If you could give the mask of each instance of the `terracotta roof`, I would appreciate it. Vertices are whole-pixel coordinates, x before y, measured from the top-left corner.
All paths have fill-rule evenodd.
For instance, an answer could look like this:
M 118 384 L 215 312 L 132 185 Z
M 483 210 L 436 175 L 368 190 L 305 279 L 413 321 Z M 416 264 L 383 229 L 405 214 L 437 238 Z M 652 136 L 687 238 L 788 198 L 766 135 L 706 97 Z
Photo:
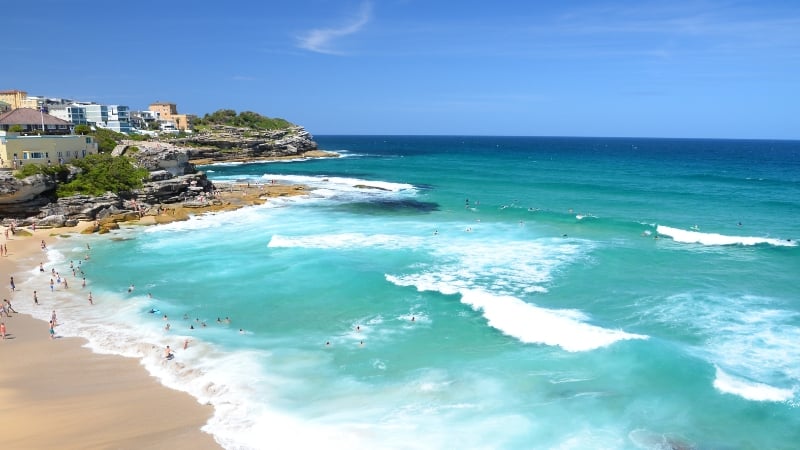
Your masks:
M 40 125 L 43 123 L 46 125 L 64 125 L 69 126 L 71 123 L 46 113 L 42 114 L 38 110 L 30 108 L 18 108 L 2 114 L 0 114 L 0 125 Z

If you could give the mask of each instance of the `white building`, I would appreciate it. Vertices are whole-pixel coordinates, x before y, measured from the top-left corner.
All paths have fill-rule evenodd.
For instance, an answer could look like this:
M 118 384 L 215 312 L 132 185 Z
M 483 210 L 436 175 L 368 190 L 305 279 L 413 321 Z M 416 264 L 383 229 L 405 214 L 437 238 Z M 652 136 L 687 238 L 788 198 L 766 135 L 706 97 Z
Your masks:
M 63 120 L 71 122 L 73 126 L 76 125 L 84 125 L 88 124 L 85 107 L 75 104 L 70 105 L 52 105 L 48 107 L 48 113 Z
M 130 120 L 130 112 L 128 106 L 114 105 L 82 104 L 85 109 L 86 115 L 86 119 L 88 123 L 97 127 L 110 129 L 117 132 L 128 133 L 132 131 Z

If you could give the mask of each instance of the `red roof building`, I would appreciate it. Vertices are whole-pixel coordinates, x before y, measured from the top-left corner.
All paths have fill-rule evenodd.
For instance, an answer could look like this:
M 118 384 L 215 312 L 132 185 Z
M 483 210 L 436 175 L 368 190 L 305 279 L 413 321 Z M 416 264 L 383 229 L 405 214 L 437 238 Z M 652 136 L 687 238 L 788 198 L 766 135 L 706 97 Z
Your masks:
M 19 125 L 22 129 L 21 134 L 40 134 L 57 135 L 70 134 L 71 123 L 43 112 L 28 108 L 19 108 L 0 114 L 0 130 L 8 131 L 13 125 Z

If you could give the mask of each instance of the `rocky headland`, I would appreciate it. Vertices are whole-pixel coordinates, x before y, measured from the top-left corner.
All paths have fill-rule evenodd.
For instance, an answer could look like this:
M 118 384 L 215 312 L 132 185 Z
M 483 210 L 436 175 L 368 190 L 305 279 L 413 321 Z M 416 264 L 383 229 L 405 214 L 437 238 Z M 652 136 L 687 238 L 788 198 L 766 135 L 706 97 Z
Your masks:
M 261 130 L 223 125 L 213 125 L 203 132 L 182 138 L 156 141 L 121 141 L 113 151 L 112 156 L 130 156 L 137 167 L 146 168 L 150 174 L 143 187 L 127 192 L 109 193 L 99 196 L 79 195 L 56 198 L 57 182 L 47 175 L 38 174 L 17 180 L 10 171 L 0 171 L 0 216 L 4 225 L 30 226 L 34 224 L 41 228 L 74 226 L 82 220 L 94 223 L 85 232 L 106 232 L 117 227 L 119 222 L 138 221 L 157 223 L 186 219 L 190 214 L 231 209 L 264 202 L 270 197 L 305 193 L 304 186 L 263 185 L 259 186 L 216 186 L 195 166 L 223 162 L 252 162 L 274 159 L 328 157 L 339 156 L 334 153 L 319 151 L 310 133 L 298 126 L 277 130 Z M 68 177 L 74 177 L 78 170 L 71 170 Z

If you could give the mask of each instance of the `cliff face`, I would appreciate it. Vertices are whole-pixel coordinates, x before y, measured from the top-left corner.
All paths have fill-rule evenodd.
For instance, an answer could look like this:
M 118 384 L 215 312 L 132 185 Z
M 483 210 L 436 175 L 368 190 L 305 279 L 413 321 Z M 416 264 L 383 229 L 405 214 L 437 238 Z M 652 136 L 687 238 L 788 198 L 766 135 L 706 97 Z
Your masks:
M 14 177 L 11 171 L 0 171 L 0 217 L 22 217 L 38 212 L 39 208 L 47 204 L 54 199 L 55 182 L 49 177 L 42 175 L 31 176 L 20 180 Z
M 317 145 L 310 133 L 300 126 L 295 126 L 279 130 L 256 130 L 223 125 L 212 125 L 211 130 L 178 140 L 181 144 L 189 146 L 187 154 L 192 162 L 200 164 L 229 161 L 243 161 L 289 157 L 301 157 L 307 152 L 317 150 Z

